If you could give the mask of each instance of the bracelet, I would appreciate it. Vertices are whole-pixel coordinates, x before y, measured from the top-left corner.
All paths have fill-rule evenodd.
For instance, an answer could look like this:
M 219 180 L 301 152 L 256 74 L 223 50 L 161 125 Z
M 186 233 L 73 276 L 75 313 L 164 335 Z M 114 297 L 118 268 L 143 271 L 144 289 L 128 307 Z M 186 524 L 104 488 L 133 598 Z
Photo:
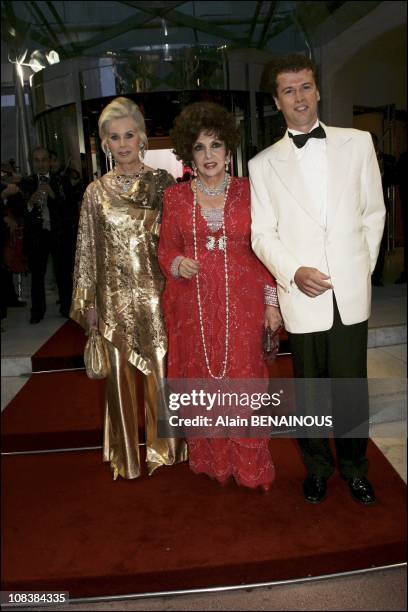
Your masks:
M 171 264 L 170 269 L 171 275 L 175 278 L 179 278 L 180 276 L 179 270 L 179 266 L 181 262 L 185 257 L 180 255 L 176 256 Z
M 279 307 L 279 304 L 277 292 L 277 288 L 269 285 L 265 285 L 264 288 L 264 301 L 265 305 L 270 305 L 275 307 Z

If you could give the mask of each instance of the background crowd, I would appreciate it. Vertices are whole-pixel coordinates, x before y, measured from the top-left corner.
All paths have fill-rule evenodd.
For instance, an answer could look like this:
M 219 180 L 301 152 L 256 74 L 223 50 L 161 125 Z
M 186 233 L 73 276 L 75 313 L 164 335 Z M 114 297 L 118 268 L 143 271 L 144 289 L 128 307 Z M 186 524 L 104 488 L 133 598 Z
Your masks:
M 27 306 L 21 298 L 19 288 L 15 286 L 15 275 L 31 273 L 31 309 L 30 324 L 37 324 L 43 319 L 47 308 L 45 285 L 48 262 L 52 261 L 52 271 L 58 290 L 58 300 L 62 317 L 68 317 L 72 291 L 72 278 L 79 213 L 84 187 L 79 173 L 76 169 L 62 163 L 55 152 L 42 147 L 37 147 L 32 151 L 31 160 L 32 174 L 25 176 L 20 175 L 13 159 L 1 165 L 1 315 L 2 321 L 7 315 L 7 308 Z

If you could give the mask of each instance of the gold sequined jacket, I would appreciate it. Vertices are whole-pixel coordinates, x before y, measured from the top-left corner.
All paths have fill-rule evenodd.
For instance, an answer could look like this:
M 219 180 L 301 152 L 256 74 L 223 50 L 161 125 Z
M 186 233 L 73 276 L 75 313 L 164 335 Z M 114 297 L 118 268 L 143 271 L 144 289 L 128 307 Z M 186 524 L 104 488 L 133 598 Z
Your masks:
M 159 170 L 147 172 L 137 179 L 128 192 L 124 193 L 113 172 L 109 172 L 89 185 L 85 193 L 80 216 L 74 277 L 73 299 L 70 316 L 86 329 L 86 310 L 92 306 L 97 307 L 99 332 L 110 342 L 136 367 L 146 374 L 150 374 L 155 360 L 163 357 L 168 349 L 160 302 L 161 294 L 164 287 L 164 278 L 160 270 L 157 258 L 157 249 L 162 207 L 163 191 L 175 181 L 165 170 Z

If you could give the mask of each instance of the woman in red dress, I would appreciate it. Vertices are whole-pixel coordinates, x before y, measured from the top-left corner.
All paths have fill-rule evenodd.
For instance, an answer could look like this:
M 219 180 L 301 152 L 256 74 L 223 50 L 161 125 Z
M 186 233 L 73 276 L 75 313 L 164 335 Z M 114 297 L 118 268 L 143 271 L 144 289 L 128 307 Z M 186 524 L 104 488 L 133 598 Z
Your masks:
M 177 156 L 188 164 L 192 164 L 195 175 L 193 181 L 178 183 L 165 191 L 163 203 L 163 212 L 158 253 L 159 261 L 167 280 L 163 298 L 163 307 L 168 337 L 168 379 L 208 379 L 212 380 L 268 378 L 268 372 L 262 353 L 263 325 L 277 329 L 281 323 L 274 279 L 252 252 L 250 240 L 251 221 L 249 184 L 247 178 L 232 178 L 227 172 L 232 150 L 236 147 L 238 136 L 233 116 L 221 106 L 208 102 L 199 102 L 186 107 L 177 119 L 171 134 Z M 205 473 L 224 484 L 232 475 L 238 484 L 253 488 L 260 486 L 267 492 L 274 478 L 274 468 L 268 448 L 268 438 L 188 438 L 189 466 L 195 473 Z

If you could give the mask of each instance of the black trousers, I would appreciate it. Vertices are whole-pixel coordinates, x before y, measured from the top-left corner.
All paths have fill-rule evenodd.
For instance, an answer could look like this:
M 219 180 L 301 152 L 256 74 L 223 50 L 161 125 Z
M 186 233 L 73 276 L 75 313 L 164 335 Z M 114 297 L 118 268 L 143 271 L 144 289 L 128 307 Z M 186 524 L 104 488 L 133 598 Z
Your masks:
M 32 243 L 28 255 L 29 266 L 31 273 L 31 300 L 32 302 L 31 311 L 33 315 L 42 317 L 46 310 L 45 279 L 48 259 L 51 254 L 52 258 L 60 303 L 60 309 L 61 313 L 68 314 L 70 306 L 72 294 L 72 264 L 70 255 L 60 237 L 53 232 L 43 229 L 37 237 L 36 244 Z
M 368 462 L 365 455 L 367 446 L 369 409 L 367 374 L 367 345 L 368 325 L 367 321 L 353 325 L 346 326 L 341 321 L 335 297 L 334 300 L 334 319 L 332 328 L 326 331 L 302 334 L 288 334 L 294 363 L 295 377 L 301 379 L 329 378 L 331 407 L 333 422 L 342 424 L 342 431 L 357 431 L 357 437 L 335 437 L 336 450 L 340 473 L 345 478 L 366 475 L 368 468 Z M 308 437 L 305 432 L 298 441 L 308 473 L 328 478 L 334 471 L 335 465 L 328 438 Z M 317 380 L 315 384 L 317 391 L 314 395 L 318 399 L 319 387 Z M 307 408 L 308 413 L 313 412 L 313 406 Z M 313 386 L 313 380 L 304 383 Z M 360 379 L 354 381 L 341 379 Z
M 0 303 L 1 319 L 6 318 L 7 316 L 7 307 L 18 301 L 18 297 L 13 283 L 13 274 L 5 265 L 1 264 L 1 290 Z

